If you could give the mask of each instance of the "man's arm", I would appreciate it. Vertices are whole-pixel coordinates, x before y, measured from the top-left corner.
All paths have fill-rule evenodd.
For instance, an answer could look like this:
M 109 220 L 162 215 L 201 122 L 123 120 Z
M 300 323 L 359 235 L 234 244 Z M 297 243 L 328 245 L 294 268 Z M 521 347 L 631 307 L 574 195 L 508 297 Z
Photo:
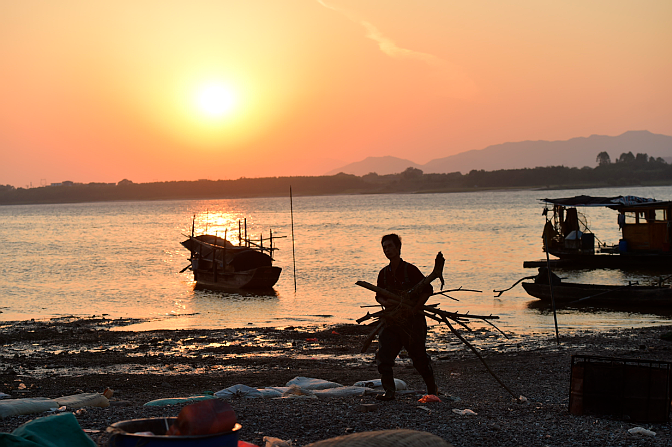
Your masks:
M 396 304 L 384 295 L 376 293 L 375 299 L 379 303 L 385 307 Z M 384 269 L 379 272 L 377 282 L 377 286 L 384 289 L 385 288 L 384 273 Z

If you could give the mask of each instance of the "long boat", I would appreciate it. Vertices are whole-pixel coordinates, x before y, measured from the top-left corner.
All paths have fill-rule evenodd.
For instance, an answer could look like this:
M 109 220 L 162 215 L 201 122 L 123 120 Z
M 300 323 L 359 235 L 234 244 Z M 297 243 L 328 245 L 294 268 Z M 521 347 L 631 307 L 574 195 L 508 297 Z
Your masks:
M 631 306 L 672 306 L 672 287 L 665 285 L 640 285 L 634 284 L 622 285 L 607 285 L 572 283 L 561 282 L 557 284 L 553 284 L 552 291 L 554 302 L 561 304 L 585 304 Z M 545 302 L 551 302 L 551 288 L 546 280 L 546 283 L 525 282 L 521 284 L 528 294 Z
M 275 239 L 271 231 L 269 238 L 265 240 L 261 237 L 256 240 L 249 239 L 245 228 L 245 234 L 239 234 L 239 244 L 235 245 L 228 240 L 217 235 L 205 234 L 196 236 L 192 235 L 180 243 L 190 251 L 190 264 L 187 268 L 192 269 L 197 289 L 227 290 L 242 289 L 270 289 L 276 284 L 282 271 L 281 267 L 273 265 L 273 252 L 278 248 L 273 246 Z
M 545 204 L 544 213 L 547 218 L 542 235 L 543 251 L 558 258 L 556 265 L 564 267 L 585 267 L 608 268 L 659 266 L 665 267 L 672 266 L 672 202 L 633 196 L 597 197 L 583 195 L 568 198 L 540 199 Z M 580 207 L 606 207 L 617 212 L 614 221 L 620 228 L 621 238 L 618 244 L 610 245 L 601 242 L 598 238 L 587 226 L 586 221 L 576 209 Z M 526 261 L 523 267 L 540 267 L 546 261 Z

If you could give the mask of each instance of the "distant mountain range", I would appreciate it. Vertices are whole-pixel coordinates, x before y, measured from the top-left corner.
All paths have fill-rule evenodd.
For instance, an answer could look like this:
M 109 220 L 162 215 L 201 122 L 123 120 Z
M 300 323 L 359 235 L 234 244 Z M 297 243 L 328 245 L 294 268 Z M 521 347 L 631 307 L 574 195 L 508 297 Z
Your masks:
M 593 167 L 597 165 L 596 158 L 599 153 L 606 151 L 613 162 L 623 153 L 645 153 L 656 158 L 661 157 L 669 163 L 672 159 L 672 136 L 654 134 L 648 131 L 629 131 L 617 136 L 593 135 L 589 137 L 579 137 L 564 141 L 534 141 L 512 142 L 489 146 L 480 150 L 472 150 L 446 157 L 432 160 L 422 166 L 411 161 L 390 156 L 380 157 L 368 157 L 361 161 L 352 163 L 330 171 L 326 175 L 333 175 L 341 172 L 361 176 L 373 172 L 384 175 L 402 172 L 410 167 L 419 169 L 426 173 L 441 173 L 460 172 L 464 175 L 472 170 L 491 171 L 505 169 L 515 169 L 551 166 L 582 167 Z

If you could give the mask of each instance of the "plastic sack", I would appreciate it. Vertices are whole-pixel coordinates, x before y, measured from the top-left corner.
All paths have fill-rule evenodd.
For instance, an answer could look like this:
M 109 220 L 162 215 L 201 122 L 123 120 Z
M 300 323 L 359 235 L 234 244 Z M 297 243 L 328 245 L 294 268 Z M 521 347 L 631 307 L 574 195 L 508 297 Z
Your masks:
M 365 387 L 349 386 L 341 386 L 341 387 L 325 389 L 323 390 L 317 390 L 311 391 L 319 398 L 343 397 L 352 396 L 360 396 L 365 394 L 370 389 Z
M 438 396 L 434 395 L 424 395 L 417 401 L 423 403 L 438 402 L 442 402 L 440 398 Z
M 79 394 L 59 397 L 54 399 L 58 404 L 60 406 L 64 406 L 70 410 L 85 407 L 95 407 L 104 408 L 109 407 L 109 399 L 100 393 L 81 393 Z
M 50 410 L 50 409 L 59 407 L 58 403 L 54 400 L 46 398 L 27 398 L 25 399 L 5 399 L 0 402 L 0 418 L 4 418 L 17 415 L 39 413 Z
M 639 427 L 633 427 L 627 431 L 631 434 L 641 434 L 647 436 L 656 436 L 656 433 L 650 430 L 637 426 Z
M 238 384 L 216 392 L 214 394 L 217 398 L 228 399 L 236 397 L 243 398 L 259 398 L 264 397 L 258 389 L 240 384 Z
M 290 387 L 295 385 L 303 389 L 310 390 L 321 390 L 331 388 L 342 387 L 343 385 L 337 383 L 324 380 L 320 379 L 312 378 L 300 377 L 298 376 L 287 382 L 286 386 Z
M 197 395 L 195 396 L 184 397 L 174 398 L 166 398 L 153 400 L 144 404 L 144 406 L 161 406 L 174 405 L 186 403 L 192 403 L 211 399 L 215 399 L 216 397 L 212 395 Z
M 75 416 L 71 413 L 64 413 L 56 415 L 48 416 L 35 419 L 26 423 L 14 430 L 11 434 L 7 433 L 0 433 L 0 445 L 18 447 L 96 447 L 96 443 L 87 436 L 81 428 Z
M 317 398 L 313 391 L 302 388 L 297 385 L 291 385 L 287 391 L 282 394 L 283 398 Z
M 358 386 L 377 389 L 383 389 L 382 383 L 381 379 L 372 379 L 374 380 L 360 381 L 356 382 L 353 386 Z M 408 388 L 407 384 L 403 380 L 394 378 L 396 391 L 407 390 Z
M 281 397 L 283 393 L 287 391 L 290 387 L 267 387 L 262 389 L 258 389 L 259 392 L 263 398 L 277 398 Z

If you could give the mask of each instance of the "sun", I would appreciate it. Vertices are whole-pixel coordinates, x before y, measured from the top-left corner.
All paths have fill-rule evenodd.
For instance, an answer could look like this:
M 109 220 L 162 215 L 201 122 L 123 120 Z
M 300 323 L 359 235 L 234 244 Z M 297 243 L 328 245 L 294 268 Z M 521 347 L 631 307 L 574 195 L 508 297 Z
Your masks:
M 237 103 L 237 99 L 233 89 L 222 83 L 211 83 L 202 86 L 197 92 L 196 103 L 199 110 L 204 116 L 211 118 L 219 118 L 227 116 L 233 113 Z

